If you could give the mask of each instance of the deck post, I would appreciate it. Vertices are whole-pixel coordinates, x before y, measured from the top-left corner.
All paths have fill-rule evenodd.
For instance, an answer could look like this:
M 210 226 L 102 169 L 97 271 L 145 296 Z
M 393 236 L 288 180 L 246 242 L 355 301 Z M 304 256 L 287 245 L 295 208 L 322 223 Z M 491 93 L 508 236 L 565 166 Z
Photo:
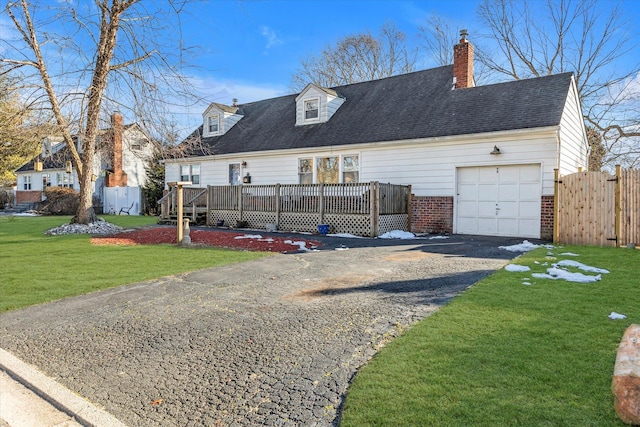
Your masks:
M 241 184 L 237 186 L 237 197 L 238 205 L 239 217 L 238 221 L 243 221 L 243 204 L 242 195 L 243 191 L 242 188 L 242 184 Z
M 319 205 L 318 207 L 319 211 L 319 215 L 318 224 L 324 224 L 324 184 L 320 182 L 319 187 Z
M 280 199 L 280 185 L 279 183 L 275 185 L 275 219 L 276 229 L 279 229 L 280 223 L 280 214 L 281 210 Z
M 407 205 L 406 209 L 407 217 L 407 231 L 411 232 L 412 230 L 412 187 L 413 186 L 409 185 L 405 188 L 407 188 L 407 199 L 406 201 Z

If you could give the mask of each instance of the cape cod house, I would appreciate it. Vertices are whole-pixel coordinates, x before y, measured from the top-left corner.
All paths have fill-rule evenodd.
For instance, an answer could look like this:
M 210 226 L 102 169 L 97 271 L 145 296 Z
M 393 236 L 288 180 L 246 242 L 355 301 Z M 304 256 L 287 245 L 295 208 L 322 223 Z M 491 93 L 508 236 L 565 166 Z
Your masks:
M 111 127 L 100 131 L 97 137 L 99 140 L 94 160 L 93 178 L 94 206 L 98 211 L 102 210 L 106 213 L 118 213 L 122 210 L 134 214 L 142 213 L 141 189 L 146 183 L 146 166 L 153 156 L 155 149 L 153 143 L 140 126 L 136 123 L 124 125 L 122 116 L 117 112 L 111 115 Z M 44 199 L 44 189 L 52 186 L 65 187 L 79 190 L 77 171 L 72 167 L 70 151 L 61 138 L 47 137 L 43 142 L 42 153 L 16 171 L 17 179 L 16 204 L 36 204 Z M 81 138 L 74 137 L 80 153 L 82 149 Z
M 194 187 L 238 185 L 245 181 L 254 185 L 371 182 L 411 185 L 409 224 L 410 231 L 544 238 L 551 238 L 553 222 L 554 169 L 565 175 L 587 167 L 588 146 L 574 75 L 570 73 L 475 87 L 473 76 L 473 48 L 464 34 L 454 49 L 454 64 L 377 80 L 331 88 L 310 84 L 301 93 L 244 104 L 225 105 L 212 103 L 203 114 L 203 125 L 183 142 L 184 155 L 165 161 L 166 182 L 189 181 Z

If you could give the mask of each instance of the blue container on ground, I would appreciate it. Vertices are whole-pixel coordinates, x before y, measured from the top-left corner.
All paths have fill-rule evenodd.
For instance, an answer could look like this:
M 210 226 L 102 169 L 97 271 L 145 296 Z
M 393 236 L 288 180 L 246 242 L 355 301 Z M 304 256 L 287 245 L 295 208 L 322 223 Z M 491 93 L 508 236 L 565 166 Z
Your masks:
M 328 234 L 329 232 L 329 225 L 327 224 L 319 224 L 317 228 L 318 228 L 318 230 L 319 234 L 324 235 Z

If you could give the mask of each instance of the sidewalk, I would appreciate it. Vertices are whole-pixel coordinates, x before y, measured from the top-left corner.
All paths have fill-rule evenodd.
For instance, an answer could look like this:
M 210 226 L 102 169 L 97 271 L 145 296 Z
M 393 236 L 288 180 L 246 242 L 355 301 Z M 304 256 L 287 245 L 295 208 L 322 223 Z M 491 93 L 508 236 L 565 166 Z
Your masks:
M 73 427 L 80 426 L 119 427 L 124 425 L 109 414 L 77 395 L 42 373 L 32 366 L 25 363 L 4 350 L 0 348 L 0 427 L 10 426 L 15 427 Z

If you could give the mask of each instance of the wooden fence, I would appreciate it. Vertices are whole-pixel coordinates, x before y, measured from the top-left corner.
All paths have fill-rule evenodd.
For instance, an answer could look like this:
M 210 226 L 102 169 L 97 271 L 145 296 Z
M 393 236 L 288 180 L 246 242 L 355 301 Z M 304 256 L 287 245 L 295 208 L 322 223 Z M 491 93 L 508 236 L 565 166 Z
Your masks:
M 410 230 L 410 201 L 411 187 L 374 182 L 364 183 L 295 185 L 251 185 L 229 186 L 209 186 L 207 192 L 207 224 L 211 226 L 221 225 L 240 226 L 257 229 L 272 228 L 290 231 L 317 232 L 319 224 L 328 224 L 331 233 L 348 233 L 367 236 L 375 236 L 394 229 Z
M 640 245 L 640 170 L 623 170 L 617 165 L 615 176 L 604 172 L 582 172 L 560 177 L 556 169 L 554 231 L 554 242 L 581 245 L 616 246 L 625 246 L 629 244 Z

